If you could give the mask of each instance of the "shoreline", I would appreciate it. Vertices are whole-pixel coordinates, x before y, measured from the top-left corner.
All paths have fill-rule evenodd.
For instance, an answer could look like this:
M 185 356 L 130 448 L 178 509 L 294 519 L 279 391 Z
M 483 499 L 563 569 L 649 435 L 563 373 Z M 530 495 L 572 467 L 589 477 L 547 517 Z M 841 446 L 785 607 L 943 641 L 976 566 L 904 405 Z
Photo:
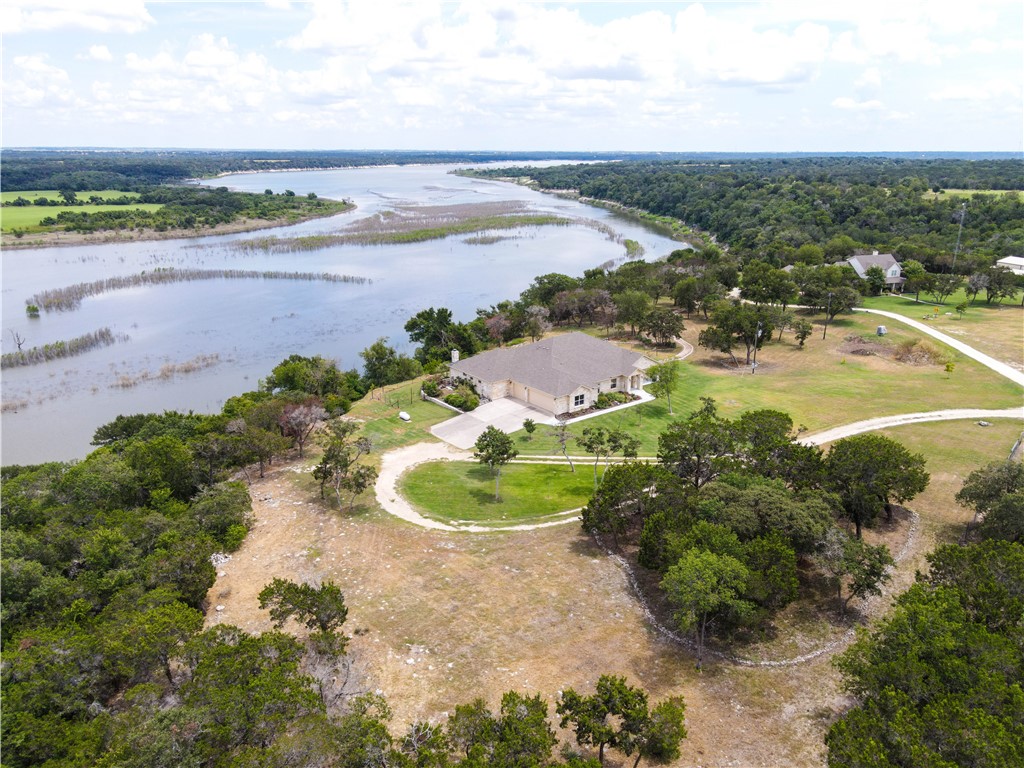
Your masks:
M 247 219 L 221 224 L 205 229 L 177 229 L 161 231 L 150 229 L 141 231 L 105 230 L 89 234 L 61 231 L 38 233 L 30 240 L 19 240 L 9 233 L 0 234 L 0 247 L 4 250 L 27 250 L 57 247 L 72 247 L 88 245 L 123 244 L 127 243 L 179 239 L 194 239 L 204 237 L 257 231 L 293 225 L 350 212 L 358 207 L 351 202 L 347 208 L 326 213 L 299 216 L 295 218 L 283 217 L 276 219 Z

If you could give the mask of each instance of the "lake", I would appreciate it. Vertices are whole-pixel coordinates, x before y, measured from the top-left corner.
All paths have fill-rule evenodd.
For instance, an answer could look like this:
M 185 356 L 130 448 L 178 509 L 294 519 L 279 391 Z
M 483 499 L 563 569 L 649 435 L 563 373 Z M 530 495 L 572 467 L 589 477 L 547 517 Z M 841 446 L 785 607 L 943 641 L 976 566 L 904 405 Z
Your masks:
M 268 231 L 177 240 L 7 251 L 2 256 L 3 352 L 14 351 L 13 332 L 24 338 L 24 349 L 73 338 L 104 327 L 128 339 L 77 357 L 3 371 L 1 463 L 24 464 L 84 457 L 95 429 L 122 414 L 168 410 L 218 412 L 227 397 L 256 388 L 272 367 L 292 353 L 333 357 L 343 369 L 362 367 L 359 352 L 383 336 L 400 351 L 413 351 L 403 327 L 408 318 L 426 307 L 448 306 L 460 322 L 475 318 L 475 309 L 518 297 L 536 275 L 554 272 L 580 276 L 585 269 L 625 258 L 625 246 L 585 223 L 501 231 L 508 238 L 489 244 L 467 244 L 465 235 L 413 244 L 341 245 L 310 252 L 272 254 L 231 249 L 232 242 L 258 236 L 332 233 L 370 215 L 404 206 L 432 206 L 518 200 L 537 210 L 608 225 L 620 236 L 640 242 L 649 261 L 683 246 L 637 222 L 605 210 L 511 184 L 450 175 L 455 166 L 433 165 L 248 174 L 223 177 L 217 184 L 244 191 L 285 190 L 353 201 L 357 209 L 340 215 Z M 266 280 L 212 280 L 124 289 L 86 298 L 75 311 L 43 313 L 37 320 L 25 316 L 25 299 L 40 291 L 113 276 L 130 275 L 160 267 L 342 273 L 370 278 L 367 284 Z

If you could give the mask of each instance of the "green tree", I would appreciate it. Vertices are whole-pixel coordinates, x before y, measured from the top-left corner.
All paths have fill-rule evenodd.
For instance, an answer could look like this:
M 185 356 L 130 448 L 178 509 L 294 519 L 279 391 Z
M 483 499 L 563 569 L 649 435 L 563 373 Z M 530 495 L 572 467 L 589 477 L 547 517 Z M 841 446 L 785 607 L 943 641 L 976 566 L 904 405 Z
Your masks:
M 901 263 L 901 273 L 905 280 L 904 286 L 906 290 L 915 292 L 915 301 L 919 301 L 919 296 L 922 289 L 927 290 L 930 277 L 925 268 L 919 261 L 912 259 L 907 259 Z
M 793 324 L 794 335 L 799 343 L 799 347 L 803 348 L 807 338 L 809 338 L 813 331 L 813 327 L 811 323 L 804 319 L 799 319 Z
M 752 606 L 741 597 L 750 576 L 748 569 L 738 560 L 727 555 L 720 555 L 710 552 L 693 549 L 685 552 L 676 563 L 669 568 L 661 583 L 669 602 L 676 609 L 674 616 L 678 626 L 684 632 L 694 632 L 697 648 L 697 669 L 702 668 L 707 629 L 718 619 L 728 614 L 743 616 L 750 613 Z
M 674 422 L 659 436 L 658 457 L 663 466 L 698 489 L 704 485 L 735 466 L 736 435 L 732 423 L 718 415 L 714 401 L 708 398 L 702 398 L 702 407 L 691 413 L 687 420 Z
M 683 319 L 668 307 L 654 307 L 644 317 L 638 326 L 641 330 L 651 335 L 655 342 L 662 345 L 670 345 L 674 339 L 680 335 L 684 329 Z
M 653 707 L 636 741 L 637 756 L 632 768 L 637 768 L 642 758 L 646 758 L 654 764 L 664 765 L 678 760 L 681 754 L 680 745 L 687 735 L 685 724 L 685 703 L 682 697 L 673 697 L 660 702 Z
M 940 274 L 933 275 L 926 290 L 938 304 L 944 304 L 946 299 L 963 285 L 963 277 L 953 274 Z
M 474 456 L 480 463 L 488 465 L 495 474 L 496 481 L 495 490 L 495 501 L 500 501 L 500 478 L 502 466 L 512 461 L 518 454 L 511 437 L 508 434 L 489 424 L 482 434 L 476 439 Z
M 403 354 L 397 353 L 395 349 L 387 344 L 388 338 L 381 337 L 369 347 L 363 350 L 360 355 L 364 361 L 364 375 L 367 382 L 371 387 L 379 387 L 415 378 L 422 373 L 422 367 L 418 361 Z
M 869 545 L 858 538 L 850 538 L 841 529 L 833 528 L 828 533 L 816 557 L 816 562 L 832 581 L 844 613 L 852 599 L 865 599 L 872 595 L 880 595 L 882 585 L 890 579 L 888 569 L 895 564 L 885 545 Z M 848 581 L 847 596 L 843 598 L 843 583 Z
M 957 502 L 975 510 L 975 525 L 980 517 L 978 535 L 984 539 L 1000 539 L 1024 544 L 1024 465 L 1016 461 L 1009 460 L 1004 462 L 996 462 L 974 471 L 966 479 L 963 486 L 956 496 Z
M 638 328 L 644 321 L 652 304 L 650 296 L 645 292 L 638 290 L 627 290 L 614 296 L 613 300 L 618 312 L 617 316 L 619 322 L 630 326 L 631 335 L 635 336 Z
M 582 526 L 589 533 L 611 533 L 616 550 L 619 545 L 619 536 L 625 532 L 634 520 L 643 520 L 653 500 L 653 495 L 661 485 L 671 482 L 672 476 L 661 468 L 646 462 L 624 462 L 608 469 L 594 495 L 582 511 Z
M 829 765 L 844 768 L 870 765 L 975 766 L 987 768 L 1020 764 L 1024 754 L 1024 703 L 1020 683 L 1024 676 L 1020 616 L 1024 614 L 1024 599 L 1018 586 L 1024 582 L 1024 547 L 1006 542 L 987 542 L 965 547 L 947 544 L 928 557 L 932 566 L 926 576 L 919 572 L 916 584 L 897 598 L 895 608 L 836 659 L 846 689 L 858 702 L 832 725 L 826 737 Z
M 874 265 L 866 269 L 865 277 L 865 281 L 869 290 L 871 295 L 880 295 L 885 288 L 886 280 L 885 272 L 880 266 Z
M 929 480 L 923 455 L 912 453 L 899 443 L 889 438 L 874 434 L 861 434 L 835 441 L 826 457 L 825 466 L 829 484 L 842 499 L 845 514 L 855 525 L 857 538 L 861 538 L 862 526 L 871 524 L 877 512 L 883 508 L 891 521 L 893 502 L 902 503 L 915 497 L 927 487 Z
M 603 766 L 605 747 L 617 748 L 629 756 L 637 749 L 639 740 L 650 717 L 647 695 L 641 689 L 627 685 L 624 677 L 601 675 L 597 681 L 595 694 L 583 696 L 571 688 L 564 690 L 555 710 L 561 717 L 560 725 L 564 728 L 572 726 L 577 743 L 582 746 L 594 745 L 598 747 L 598 760 Z
M 649 388 L 654 397 L 665 397 L 667 401 L 670 415 L 673 414 L 671 399 L 672 393 L 678 385 L 679 379 L 679 361 L 673 359 L 650 367 L 646 372 L 651 381 Z
M 297 584 L 288 580 L 276 578 L 259 593 L 260 609 L 268 609 L 275 628 L 281 628 L 292 617 L 315 632 L 309 637 L 315 646 L 337 656 L 344 652 L 348 638 L 337 631 L 347 618 L 348 612 L 341 589 L 330 580 L 317 587 L 307 584 Z

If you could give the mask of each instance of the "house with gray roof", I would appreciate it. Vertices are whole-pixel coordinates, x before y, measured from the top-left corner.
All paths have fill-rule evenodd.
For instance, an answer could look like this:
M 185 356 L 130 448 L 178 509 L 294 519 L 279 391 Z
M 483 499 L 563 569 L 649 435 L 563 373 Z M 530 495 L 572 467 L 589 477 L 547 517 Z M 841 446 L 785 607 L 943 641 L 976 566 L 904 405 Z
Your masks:
M 866 279 L 868 269 L 876 266 L 882 269 L 885 275 L 885 285 L 890 290 L 901 289 L 906 280 L 902 276 L 902 269 L 892 254 L 880 254 L 877 250 L 869 255 L 856 255 L 840 263 L 847 264 L 853 268 L 861 279 Z
M 573 332 L 544 339 L 533 343 L 491 350 L 451 364 L 450 370 L 452 377 L 467 379 L 483 399 L 488 400 L 510 397 L 557 415 L 585 410 L 595 404 L 601 392 L 629 392 L 640 390 L 646 381 L 645 370 L 655 363 L 650 358 L 580 332 Z

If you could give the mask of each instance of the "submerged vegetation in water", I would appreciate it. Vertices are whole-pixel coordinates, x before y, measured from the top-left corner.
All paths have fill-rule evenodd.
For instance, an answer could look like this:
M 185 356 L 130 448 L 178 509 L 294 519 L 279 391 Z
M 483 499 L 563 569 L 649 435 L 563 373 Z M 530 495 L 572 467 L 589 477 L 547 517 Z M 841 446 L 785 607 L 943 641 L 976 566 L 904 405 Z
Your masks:
M 568 226 L 576 223 L 573 219 L 533 210 L 523 203 L 516 201 L 495 202 L 440 206 L 401 206 L 392 211 L 380 212 L 360 220 L 339 233 L 288 238 L 266 237 L 243 240 L 233 244 L 233 248 L 247 252 L 287 253 L 322 249 L 338 245 L 379 245 L 421 242 L 455 235 L 549 225 Z M 491 235 L 484 235 L 479 242 L 487 242 Z
M 66 341 L 62 340 L 29 349 L 3 354 L 0 360 L 0 368 L 6 369 L 16 367 L 40 364 L 56 359 L 70 357 L 82 354 L 98 347 L 111 345 L 118 341 L 124 341 L 128 339 L 126 335 L 112 333 L 108 326 L 74 338 Z
M 84 298 L 101 294 L 109 291 L 149 285 L 213 279 L 262 279 L 316 281 L 363 284 L 369 282 L 368 278 L 330 273 L 240 270 L 226 269 L 193 269 L 159 268 L 152 271 L 125 276 L 118 276 L 44 291 L 34 295 L 26 301 L 27 305 L 40 307 L 45 311 L 66 311 L 78 308 Z
M 336 233 L 288 238 L 270 237 L 253 238 L 235 242 L 229 247 L 247 253 L 288 253 L 318 250 L 340 245 L 379 245 L 412 243 L 445 238 L 454 235 L 481 233 L 464 240 L 470 244 L 490 244 L 506 238 L 494 231 L 541 226 L 583 226 L 597 231 L 626 248 L 628 258 L 638 258 L 644 251 L 636 241 L 626 240 L 607 224 L 592 219 L 569 217 L 538 211 L 519 201 L 496 202 L 435 206 L 403 206 L 369 216 Z

